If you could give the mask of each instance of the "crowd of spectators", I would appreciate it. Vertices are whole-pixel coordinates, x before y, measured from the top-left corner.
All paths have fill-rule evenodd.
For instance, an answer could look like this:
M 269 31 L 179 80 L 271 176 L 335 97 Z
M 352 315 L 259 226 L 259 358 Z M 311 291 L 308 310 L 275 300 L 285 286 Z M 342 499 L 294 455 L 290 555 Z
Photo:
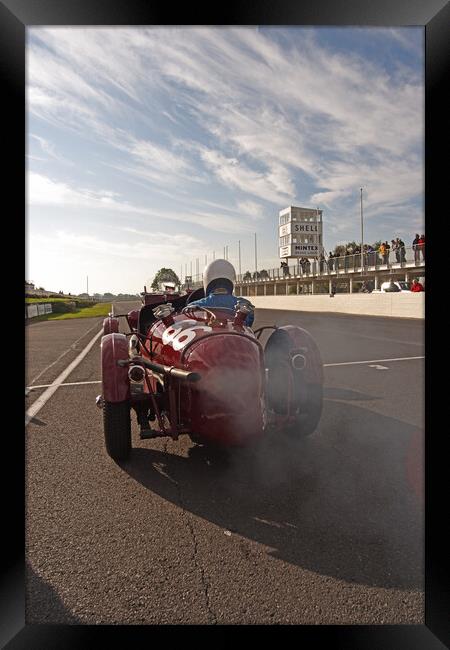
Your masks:
M 362 252 L 364 266 L 373 266 L 381 264 L 388 264 L 394 260 L 391 254 L 395 255 L 395 263 L 406 263 L 406 246 L 404 241 L 399 237 L 390 241 L 386 240 L 373 245 L 368 244 L 364 244 Z M 322 251 L 318 260 L 319 268 L 319 272 L 321 273 L 327 270 L 332 271 L 339 269 L 348 269 L 360 264 L 361 260 L 361 246 L 354 242 L 343 246 L 336 247 L 335 251 L 330 251 L 327 257 Z M 416 234 L 412 244 L 415 262 L 425 261 L 425 235 Z M 298 261 L 303 273 L 308 274 L 311 270 L 311 264 L 309 259 L 305 257 L 301 257 Z M 281 267 L 284 277 L 290 277 L 290 272 L 287 260 L 281 260 Z
M 364 265 L 373 266 L 376 264 L 388 264 L 389 260 L 394 261 L 390 256 L 392 252 L 395 256 L 395 261 L 398 263 L 406 262 L 406 249 L 405 242 L 399 237 L 390 241 L 387 240 L 376 245 L 363 244 L 363 259 Z M 328 255 L 328 259 L 322 254 L 319 260 L 321 272 L 327 264 L 329 270 L 334 270 L 337 268 L 348 268 L 351 264 L 351 260 L 355 256 L 361 255 L 361 246 L 349 244 L 345 248 L 343 252 L 335 251 L 330 251 Z M 414 253 L 414 261 L 420 262 L 421 258 L 425 261 L 425 234 L 420 235 L 416 234 L 412 246 Z M 342 263 L 340 258 L 343 258 Z
M 311 263 L 309 259 L 305 257 L 300 257 L 297 264 L 301 267 L 303 273 L 309 273 L 311 270 Z M 290 273 L 288 263 L 286 260 L 282 260 L 280 265 L 284 276 L 290 276 Z

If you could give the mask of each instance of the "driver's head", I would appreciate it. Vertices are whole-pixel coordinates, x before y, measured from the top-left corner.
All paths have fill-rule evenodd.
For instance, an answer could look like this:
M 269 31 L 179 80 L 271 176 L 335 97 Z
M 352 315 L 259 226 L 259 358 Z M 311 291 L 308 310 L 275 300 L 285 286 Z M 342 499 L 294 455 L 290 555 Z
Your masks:
M 205 268 L 203 274 L 203 284 L 206 295 L 217 289 L 224 289 L 231 293 L 233 292 L 234 284 L 236 276 L 234 267 L 231 263 L 223 259 L 217 259 L 208 264 Z

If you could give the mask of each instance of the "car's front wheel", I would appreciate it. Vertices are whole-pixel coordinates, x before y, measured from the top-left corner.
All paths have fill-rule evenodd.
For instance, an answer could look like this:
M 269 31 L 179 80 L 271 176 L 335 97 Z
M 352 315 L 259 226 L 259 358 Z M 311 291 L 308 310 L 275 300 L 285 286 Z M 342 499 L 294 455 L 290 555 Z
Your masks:
M 124 401 L 115 403 L 109 402 L 105 402 L 103 406 L 103 418 L 105 442 L 106 450 L 110 457 L 117 461 L 125 460 L 129 457 L 131 450 L 131 432 L 130 409 L 129 401 Z

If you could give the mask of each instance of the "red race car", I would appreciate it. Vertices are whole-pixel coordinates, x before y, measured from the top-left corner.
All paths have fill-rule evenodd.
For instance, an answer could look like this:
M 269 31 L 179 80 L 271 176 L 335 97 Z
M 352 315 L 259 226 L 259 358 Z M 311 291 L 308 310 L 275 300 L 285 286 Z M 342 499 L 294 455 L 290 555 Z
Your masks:
M 238 303 L 235 309 L 191 307 L 190 303 L 204 296 L 204 289 L 184 293 L 143 293 L 143 307 L 123 315 L 127 320 L 131 332 L 119 333 L 119 315 L 110 314 L 103 322 L 104 334 L 101 341 L 102 395 L 97 396 L 97 404 L 103 411 L 104 436 L 107 452 L 116 461 L 125 460 L 131 452 L 131 408 L 136 413 L 141 439 L 169 436 L 175 440 L 182 434 L 187 434 L 196 443 L 224 446 L 245 446 L 257 441 L 271 428 L 299 437 L 310 435 L 317 427 L 322 409 L 323 371 L 321 357 L 316 343 L 307 331 L 297 326 L 263 327 L 254 331 L 244 324 L 249 310 L 246 304 Z M 273 329 L 264 347 L 260 341 L 262 330 Z

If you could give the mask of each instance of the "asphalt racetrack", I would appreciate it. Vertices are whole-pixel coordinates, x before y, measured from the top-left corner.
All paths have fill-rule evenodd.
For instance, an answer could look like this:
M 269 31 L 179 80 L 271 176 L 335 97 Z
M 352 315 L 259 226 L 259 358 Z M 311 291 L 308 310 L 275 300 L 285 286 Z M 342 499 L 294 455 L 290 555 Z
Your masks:
M 26 400 L 29 417 L 26 436 L 26 623 L 82 624 L 424 624 L 424 509 L 423 505 L 424 389 L 424 322 L 415 320 L 258 310 L 254 328 L 268 324 L 300 324 L 312 333 L 321 351 L 325 377 L 324 409 L 317 431 L 303 443 L 293 443 L 281 438 L 267 440 L 256 453 L 211 454 L 194 445 L 186 435 L 175 442 L 169 439 L 141 440 L 133 415 L 131 458 L 119 467 L 105 452 L 101 413 L 95 406 L 95 396 L 100 393 L 100 337 L 91 343 L 100 330 L 102 318 L 33 323 L 27 326 L 27 385 L 33 387 Z M 116 312 L 126 312 L 133 303 L 116 303 Z M 60 376 L 64 385 L 47 389 Z

